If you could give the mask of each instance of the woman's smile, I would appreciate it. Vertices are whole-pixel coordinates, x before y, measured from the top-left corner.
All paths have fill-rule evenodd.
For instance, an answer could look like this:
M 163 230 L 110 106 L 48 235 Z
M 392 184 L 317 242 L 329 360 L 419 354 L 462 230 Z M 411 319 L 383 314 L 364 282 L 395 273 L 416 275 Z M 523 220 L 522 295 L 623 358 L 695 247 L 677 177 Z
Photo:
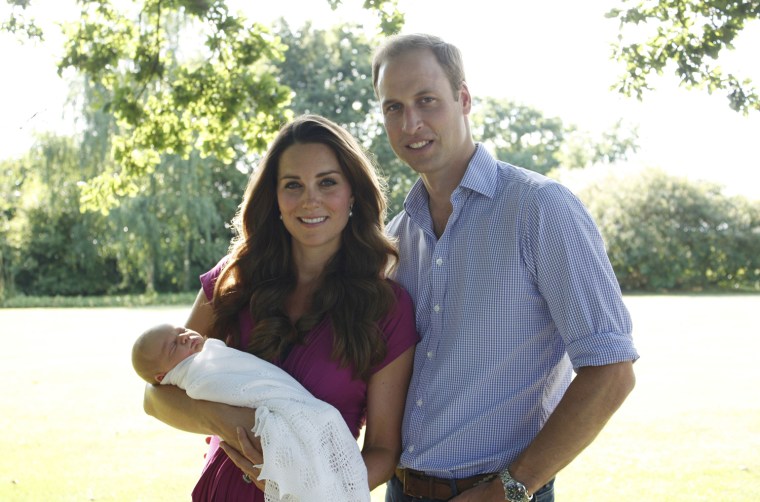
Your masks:
M 341 235 L 348 222 L 350 210 L 353 203 L 352 189 L 332 149 L 321 143 L 296 143 L 285 150 L 279 159 L 278 180 L 278 203 L 283 223 L 292 238 L 294 250 L 318 250 L 322 253 L 333 254 L 338 250 L 341 242 Z

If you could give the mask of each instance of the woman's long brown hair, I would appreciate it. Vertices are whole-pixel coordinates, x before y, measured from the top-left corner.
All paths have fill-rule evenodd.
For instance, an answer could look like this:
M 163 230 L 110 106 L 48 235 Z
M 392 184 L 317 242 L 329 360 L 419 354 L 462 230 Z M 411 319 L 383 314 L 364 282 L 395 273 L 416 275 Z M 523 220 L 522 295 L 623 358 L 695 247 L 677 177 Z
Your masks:
M 255 323 L 247 351 L 270 361 L 279 360 L 295 344 L 302 343 L 307 332 L 327 317 L 331 323 L 333 332 L 333 357 L 342 367 L 351 366 L 356 376 L 367 379 L 372 367 L 384 358 L 386 351 L 385 340 L 376 323 L 394 306 L 395 295 L 385 276 L 398 259 L 396 248 L 384 233 L 386 201 L 380 180 L 371 162 L 356 140 L 340 126 L 320 116 L 306 115 L 294 120 L 282 128 L 249 181 L 243 200 L 233 221 L 236 235 L 231 244 L 230 256 L 217 281 L 212 302 L 215 315 L 212 337 L 226 340 L 229 336 L 237 346 L 240 339 L 238 316 L 240 309 L 248 308 Z M 353 214 L 343 232 L 341 246 L 323 270 L 321 282 L 312 299 L 309 311 L 293 325 L 286 313 L 285 302 L 297 283 L 291 251 L 291 237 L 280 220 L 277 199 L 277 181 L 279 161 L 284 151 L 293 144 L 323 143 L 333 151 L 351 187 L 354 198 Z

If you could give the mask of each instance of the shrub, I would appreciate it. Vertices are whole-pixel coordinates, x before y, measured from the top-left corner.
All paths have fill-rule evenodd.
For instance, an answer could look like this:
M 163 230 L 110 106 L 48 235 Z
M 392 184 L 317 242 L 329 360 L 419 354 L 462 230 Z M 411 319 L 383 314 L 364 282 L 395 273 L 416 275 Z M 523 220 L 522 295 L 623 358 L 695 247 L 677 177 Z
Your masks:
M 595 219 L 605 240 L 609 256 L 623 290 L 645 290 L 760 289 L 760 202 L 751 203 L 744 198 L 723 196 L 720 185 L 704 182 L 695 182 L 669 175 L 659 170 L 651 169 L 627 178 L 609 178 L 586 187 L 578 193 Z

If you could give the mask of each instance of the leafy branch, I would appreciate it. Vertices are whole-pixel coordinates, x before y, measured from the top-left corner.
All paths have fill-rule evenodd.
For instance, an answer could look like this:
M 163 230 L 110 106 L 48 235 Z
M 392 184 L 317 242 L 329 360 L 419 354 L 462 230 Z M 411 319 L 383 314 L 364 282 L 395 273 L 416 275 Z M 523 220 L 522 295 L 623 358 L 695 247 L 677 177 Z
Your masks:
M 760 97 L 750 78 L 743 78 L 723 71 L 716 63 L 724 49 L 732 50 L 734 41 L 749 21 L 756 20 L 760 17 L 760 0 L 675 0 L 643 1 L 637 0 L 633 6 L 623 9 L 612 9 L 605 15 L 609 18 L 619 19 L 620 31 L 617 42 L 613 44 L 613 58 L 625 65 L 625 70 L 614 87 L 621 93 L 642 99 L 644 92 L 652 89 L 650 83 L 653 75 L 661 75 L 673 63 L 680 83 L 688 88 L 706 89 L 710 93 L 721 91 L 725 92 L 731 108 L 746 115 L 752 110 L 760 110 Z M 633 30 L 636 34 L 628 40 L 625 35 Z M 642 41 L 642 33 L 648 30 L 650 35 Z M 634 0 L 621 0 L 626 4 L 631 4 Z

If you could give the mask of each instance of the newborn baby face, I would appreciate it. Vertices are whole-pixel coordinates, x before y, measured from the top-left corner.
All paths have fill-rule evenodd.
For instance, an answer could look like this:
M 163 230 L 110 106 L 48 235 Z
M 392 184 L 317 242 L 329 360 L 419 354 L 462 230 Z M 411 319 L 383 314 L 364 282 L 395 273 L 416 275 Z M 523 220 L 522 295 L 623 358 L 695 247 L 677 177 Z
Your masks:
M 151 340 L 152 349 L 158 354 L 158 359 L 162 372 L 167 372 L 189 356 L 202 350 L 205 340 L 201 335 L 194 331 L 183 327 L 175 327 L 168 325 L 157 327 Z

